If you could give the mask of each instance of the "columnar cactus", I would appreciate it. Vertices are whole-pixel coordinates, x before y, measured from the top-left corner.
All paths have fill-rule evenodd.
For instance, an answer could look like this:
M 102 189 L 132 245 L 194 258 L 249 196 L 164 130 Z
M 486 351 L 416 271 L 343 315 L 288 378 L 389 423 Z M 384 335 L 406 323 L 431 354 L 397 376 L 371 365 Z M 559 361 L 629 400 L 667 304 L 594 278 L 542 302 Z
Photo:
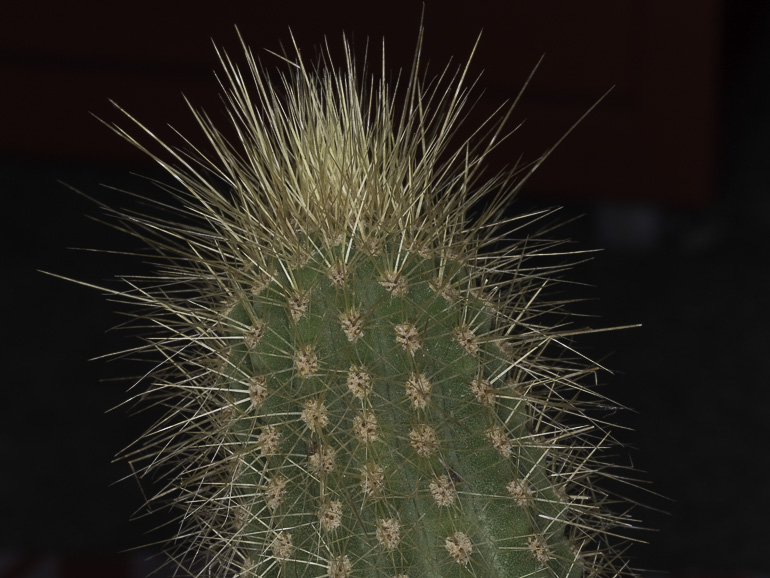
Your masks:
M 180 508 L 177 561 L 196 576 L 418 578 L 436 577 L 573 578 L 618 573 L 622 566 L 606 538 L 620 521 L 603 508 L 607 497 L 593 482 L 604 470 L 598 455 L 611 439 L 604 422 L 586 415 L 586 408 L 606 402 L 584 382 L 597 366 L 572 355 L 566 340 L 575 332 L 561 317 L 561 304 L 543 297 L 561 266 L 537 266 L 556 244 L 518 232 L 537 215 L 502 218 L 526 172 L 479 181 L 480 167 L 501 131 L 499 122 L 482 138 L 447 149 L 466 103 L 465 73 L 425 83 L 417 64 L 404 82 L 404 94 L 393 93 L 385 81 L 359 81 L 349 48 L 346 71 L 338 72 L 326 63 L 308 68 L 298 55 L 291 72 L 272 84 L 247 50 L 248 76 L 222 55 L 234 143 L 198 112 L 211 152 L 190 146 L 186 152 L 163 145 L 168 158 L 155 157 L 178 182 L 175 207 L 157 201 L 158 215 L 123 213 L 124 228 L 157 249 L 158 278 L 133 282 L 119 294 L 150 308 L 138 317 L 158 328 L 145 347 L 162 355 L 149 389 L 170 411 L 143 437 L 140 449 L 127 452 L 141 476 L 163 471 L 170 481 L 150 502 L 170 500 Z

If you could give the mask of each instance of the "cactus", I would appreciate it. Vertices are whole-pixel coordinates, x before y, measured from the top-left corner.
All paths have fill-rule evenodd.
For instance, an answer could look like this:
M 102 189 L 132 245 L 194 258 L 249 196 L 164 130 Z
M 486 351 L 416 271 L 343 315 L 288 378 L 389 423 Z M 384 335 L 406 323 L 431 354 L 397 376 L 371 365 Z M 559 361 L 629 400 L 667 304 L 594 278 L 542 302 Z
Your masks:
M 153 156 L 179 184 L 169 191 L 178 205 L 147 199 L 158 211 L 120 214 L 121 227 L 156 249 L 157 278 L 134 281 L 116 293 L 149 309 L 136 317 L 156 327 L 143 349 L 160 354 L 162 362 L 152 371 L 150 392 L 141 394 L 169 410 L 125 456 L 142 478 L 162 473 L 168 481 L 149 502 L 169 502 L 181 509 L 174 561 L 195 576 L 375 578 L 609 576 L 625 569 L 610 538 L 625 521 L 605 507 L 610 498 L 594 481 L 609 472 L 598 455 L 613 441 L 604 421 L 591 415 L 591 408 L 611 405 L 586 382 L 599 366 L 573 353 L 567 339 L 580 332 L 563 321 L 562 302 L 544 296 L 565 265 L 538 265 L 559 243 L 524 232 L 542 213 L 505 218 L 511 199 L 535 166 L 482 181 L 479 177 L 485 158 L 500 139 L 503 120 L 490 119 L 485 134 L 448 148 L 467 105 L 466 68 L 426 83 L 417 59 L 401 94 L 382 81 L 361 81 L 347 43 L 345 70 L 337 72 L 327 59 L 308 67 L 297 52 L 291 71 L 272 83 L 247 49 L 248 75 L 221 52 L 234 139 L 215 127 L 206 114 L 195 112 L 211 152 L 187 144 L 187 152 L 162 144 L 164 153 L 156 155 L 115 124 L 114 130 Z

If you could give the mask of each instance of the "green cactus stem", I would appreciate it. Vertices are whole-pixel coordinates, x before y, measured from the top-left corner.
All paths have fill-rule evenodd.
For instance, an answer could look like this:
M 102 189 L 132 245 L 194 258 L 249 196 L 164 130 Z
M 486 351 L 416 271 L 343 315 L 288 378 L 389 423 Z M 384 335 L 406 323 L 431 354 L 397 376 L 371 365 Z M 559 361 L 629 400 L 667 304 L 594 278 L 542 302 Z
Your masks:
M 181 511 L 173 561 L 196 576 L 375 578 L 571 578 L 614 575 L 626 570 L 610 541 L 626 520 L 604 508 L 609 497 L 594 481 L 610 474 L 600 456 L 613 442 L 605 422 L 591 417 L 591 408 L 609 405 L 589 384 L 598 366 L 573 353 L 568 339 L 583 330 L 573 327 L 560 302 L 545 296 L 565 266 L 541 259 L 562 250 L 557 242 L 531 235 L 530 228 L 544 213 L 504 218 L 514 194 L 538 164 L 481 181 L 482 162 L 499 141 L 505 114 L 453 149 L 449 144 L 467 107 L 466 69 L 426 82 L 417 60 L 401 91 L 356 73 L 351 50 L 345 43 L 346 68 L 340 72 L 325 59 L 309 68 L 298 53 L 288 73 L 272 83 L 247 49 L 248 75 L 221 54 L 232 127 L 221 133 L 205 114 L 194 111 L 205 135 L 203 145 L 178 149 L 159 142 L 165 153 L 156 156 L 121 127 L 114 130 L 153 156 L 178 183 L 170 192 L 178 205 L 145 199 L 156 211 L 118 214 L 123 228 L 156 249 L 157 278 L 134 281 L 116 293 L 147 308 L 136 317 L 155 326 L 145 345 L 164 359 L 150 374 L 149 395 L 170 409 L 125 456 L 141 477 L 164 474 L 169 481 L 149 504 L 170 503 Z
M 232 478 L 238 510 L 244 513 L 231 537 L 243 551 L 258 555 L 252 561 L 254 576 L 316 576 L 319 563 L 335 576 L 350 576 L 354 567 L 364 576 L 548 576 L 580 576 L 584 568 L 566 531 L 570 507 L 566 479 L 555 481 L 547 468 L 559 455 L 553 432 L 536 427 L 527 392 L 534 384 L 511 369 L 533 344 L 529 335 L 494 332 L 495 311 L 476 282 L 476 264 L 458 262 L 446 248 L 431 247 L 406 235 L 349 239 L 342 229 L 331 246 L 313 235 L 298 241 L 297 250 L 270 264 L 268 285 L 259 282 L 259 268 L 228 315 L 230 353 L 220 387 L 232 404 L 227 442 L 235 457 Z M 380 248 L 375 254 L 365 248 L 373 244 Z M 297 254 L 306 256 L 297 267 Z

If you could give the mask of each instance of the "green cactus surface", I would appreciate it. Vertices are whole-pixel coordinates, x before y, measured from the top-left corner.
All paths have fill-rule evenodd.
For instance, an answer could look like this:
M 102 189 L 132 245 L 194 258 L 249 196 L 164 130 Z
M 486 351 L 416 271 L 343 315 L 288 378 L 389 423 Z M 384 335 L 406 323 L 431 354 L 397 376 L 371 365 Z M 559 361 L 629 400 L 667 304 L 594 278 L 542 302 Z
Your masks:
M 135 317 L 147 340 L 139 348 L 161 359 L 142 382 L 151 384 L 137 399 L 168 411 L 124 456 L 140 477 L 168 480 L 148 501 L 151 508 L 170 503 L 180 512 L 170 560 L 193 576 L 376 578 L 572 578 L 616 575 L 627 570 L 612 539 L 628 521 L 622 500 L 618 512 L 606 507 L 615 500 L 595 482 L 614 475 L 602 457 L 614 441 L 601 412 L 615 406 L 595 390 L 596 365 L 573 351 L 570 338 L 593 329 L 576 326 L 564 309 L 569 300 L 547 295 L 574 257 L 556 241 L 532 231 L 550 212 L 514 215 L 509 202 L 540 161 L 482 181 L 483 162 L 502 137 L 506 112 L 487 120 L 471 138 L 449 146 L 468 107 L 467 68 L 427 80 L 417 59 L 398 90 L 357 70 L 352 49 L 345 43 L 345 68 L 335 68 L 328 53 L 311 68 L 297 52 L 288 72 L 271 81 L 247 49 L 247 74 L 221 53 L 231 127 L 221 132 L 204 113 L 193 110 L 204 132 L 203 143 L 172 148 L 132 119 L 161 152 L 155 153 L 117 125 L 112 128 L 155 158 L 177 182 L 161 199 L 146 198 L 141 211 L 115 210 L 121 228 L 153 247 L 156 276 L 127 280 L 127 286 L 112 293 L 143 306 Z
M 548 469 L 560 455 L 549 432 L 538 432 L 528 391 L 534 385 L 513 367 L 529 346 L 517 335 L 502 336 L 493 331 L 494 308 L 475 284 L 470 267 L 434 249 L 405 249 L 412 241 L 403 237 L 377 239 L 373 251 L 360 239 L 336 238 L 336 246 L 311 237 L 299 240 L 297 251 L 269 266 L 269 283 L 259 283 L 259 270 L 227 315 L 231 350 L 221 387 L 234 411 L 228 414 L 228 445 L 238 458 L 231 475 L 240 517 L 232 539 L 256 557 L 250 561 L 257 576 L 317 576 L 319 564 L 333 576 L 350 576 L 354 567 L 366 576 L 581 576 L 583 567 L 565 529 L 570 509 L 565 480 L 555 480 Z

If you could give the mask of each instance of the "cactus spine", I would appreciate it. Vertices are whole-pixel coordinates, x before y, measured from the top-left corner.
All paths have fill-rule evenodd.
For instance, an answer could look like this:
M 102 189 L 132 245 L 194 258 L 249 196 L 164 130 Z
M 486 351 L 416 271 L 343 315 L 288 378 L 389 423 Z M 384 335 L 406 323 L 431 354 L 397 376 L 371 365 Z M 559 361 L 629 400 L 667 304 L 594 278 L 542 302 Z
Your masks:
M 170 499 L 181 509 L 179 537 L 187 544 L 176 556 L 195 576 L 420 578 L 454 576 L 572 578 L 620 572 L 622 565 L 605 538 L 620 521 L 603 509 L 606 496 L 592 482 L 603 469 L 596 458 L 610 438 L 604 424 L 585 415 L 592 402 L 584 379 L 596 365 L 568 357 L 564 341 L 571 330 L 543 323 L 562 306 L 543 297 L 543 290 L 561 267 L 549 271 L 535 262 L 556 245 L 547 239 L 515 238 L 513 232 L 536 216 L 501 222 L 501 216 L 523 179 L 510 174 L 480 182 L 479 169 L 502 125 L 493 123 L 486 140 L 468 141 L 452 153 L 447 147 L 466 104 L 465 72 L 425 84 L 416 63 L 400 96 L 384 82 L 360 83 L 348 45 L 346 71 L 336 73 L 328 63 L 308 68 L 299 56 L 281 83 L 271 83 L 247 50 L 250 75 L 245 75 L 223 54 L 227 96 L 237 141 L 234 145 L 201 113 L 196 113 L 213 153 L 186 153 L 163 145 L 171 160 L 153 155 L 176 180 L 176 208 L 157 202 L 158 216 L 122 214 L 125 228 L 157 249 L 158 278 L 119 293 L 151 308 L 139 318 L 154 323 L 161 333 L 146 345 L 164 357 L 149 389 L 171 409 L 142 439 L 141 448 L 125 453 L 142 475 L 164 470 L 171 481 L 151 502 Z M 144 149 L 130 134 L 114 126 L 120 134 Z

